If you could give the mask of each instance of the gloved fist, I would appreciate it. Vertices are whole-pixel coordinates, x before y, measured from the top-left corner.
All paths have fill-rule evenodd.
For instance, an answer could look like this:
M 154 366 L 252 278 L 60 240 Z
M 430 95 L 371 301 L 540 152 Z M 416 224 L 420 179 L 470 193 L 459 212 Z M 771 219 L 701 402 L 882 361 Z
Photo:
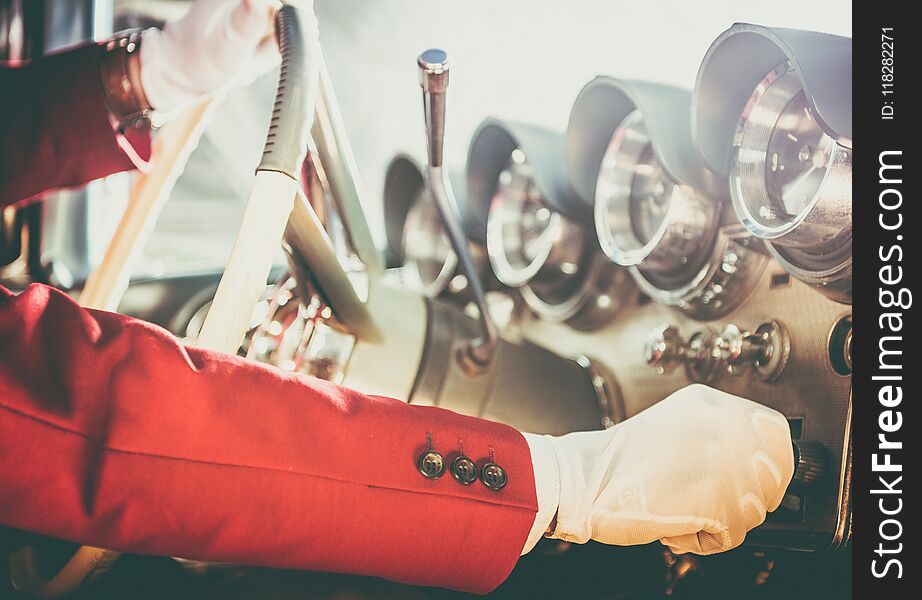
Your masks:
M 591 539 L 605 543 L 621 545 L 643 544 L 659 540 L 674 551 L 710 554 L 730 550 L 743 542 L 746 532 L 762 523 L 768 513 L 779 507 L 794 470 L 792 442 L 788 422 L 780 413 L 758 404 L 699 384 L 686 387 L 645 411 L 606 431 L 582 432 L 549 439 L 559 460 L 560 492 L 556 528 L 552 537 L 581 543 Z
M 274 32 L 274 17 L 281 5 L 278 0 L 194 0 L 185 16 L 174 22 L 167 23 L 163 30 L 151 29 L 144 32 L 141 48 L 141 82 L 148 100 L 155 109 L 168 112 L 205 94 L 220 92 L 237 85 L 246 85 L 276 66 L 280 59 Z M 312 0 L 304 0 L 298 4 L 308 45 L 308 57 L 316 57 L 319 41 Z

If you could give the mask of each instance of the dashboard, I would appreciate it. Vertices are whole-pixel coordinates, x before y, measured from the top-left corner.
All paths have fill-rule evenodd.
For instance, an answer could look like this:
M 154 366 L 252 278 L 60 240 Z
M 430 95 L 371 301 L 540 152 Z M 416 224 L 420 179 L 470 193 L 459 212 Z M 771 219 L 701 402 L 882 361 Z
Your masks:
M 750 536 L 748 544 L 810 550 L 845 547 L 850 536 L 851 310 L 851 47 L 849 39 L 819 33 L 736 24 L 717 37 L 701 62 L 694 90 L 599 75 L 577 94 L 566 127 L 559 132 L 496 117 L 485 120 L 472 136 L 458 211 L 503 338 L 543 349 L 581 364 L 588 384 L 534 370 L 534 365 L 498 369 L 497 380 L 554 382 L 554 401 L 545 394 L 505 402 L 460 400 L 449 375 L 427 382 L 425 364 L 409 401 L 436 404 L 506 421 L 524 429 L 556 434 L 561 428 L 609 426 L 638 413 L 689 383 L 701 382 L 776 408 L 788 417 L 796 447 L 797 474 L 781 508 Z M 404 284 L 425 294 L 431 315 L 423 359 L 447 366 L 437 338 L 453 326 L 476 335 L 474 322 L 436 325 L 452 305 L 471 313 L 470 296 L 458 281 L 457 261 L 434 211 L 427 220 L 414 217 L 428 200 L 425 167 L 402 155 L 392 163 L 385 192 L 385 215 L 395 270 Z

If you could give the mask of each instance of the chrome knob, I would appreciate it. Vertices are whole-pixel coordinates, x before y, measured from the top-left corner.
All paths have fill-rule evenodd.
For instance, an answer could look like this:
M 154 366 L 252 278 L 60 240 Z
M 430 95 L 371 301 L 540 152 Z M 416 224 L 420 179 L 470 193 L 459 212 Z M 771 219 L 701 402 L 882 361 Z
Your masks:
M 716 334 L 711 328 L 704 328 L 694 333 L 689 339 L 685 349 L 686 370 L 693 381 L 705 382 L 712 380 L 719 370 L 720 363 L 713 358 L 712 351 L 713 342 Z
M 667 324 L 657 328 L 650 332 L 644 347 L 644 357 L 647 363 L 657 369 L 658 374 L 669 374 L 678 366 L 683 366 L 689 381 L 704 382 L 712 379 L 720 363 L 713 358 L 711 350 L 714 333 L 706 328 L 693 334 L 686 342 L 675 327 Z
M 734 324 L 728 324 L 720 335 L 715 341 L 714 348 L 714 357 L 725 363 L 728 372 L 734 375 L 742 374 L 746 368 L 758 362 L 765 355 L 767 341 L 760 337 L 751 334 L 747 331 L 742 330 Z
M 669 325 L 665 325 L 652 331 L 645 344 L 644 351 L 645 360 L 661 374 L 674 371 L 675 367 L 684 364 L 685 343 L 676 328 Z
M 790 353 L 790 339 L 786 329 L 780 322 L 772 320 L 761 323 L 753 332 L 744 330 L 733 324 L 727 325 L 721 334 L 713 341 L 711 353 L 714 359 L 724 364 L 727 372 L 733 375 L 740 375 L 752 369 L 763 381 L 770 382 L 776 380 L 781 374 L 786 366 Z
M 419 81 L 423 91 L 425 119 L 429 166 L 438 167 L 442 166 L 443 158 L 444 133 L 446 117 L 446 92 L 449 81 L 449 66 L 447 53 L 439 49 L 429 49 L 420 54 L 417 61 L 419 69 Z

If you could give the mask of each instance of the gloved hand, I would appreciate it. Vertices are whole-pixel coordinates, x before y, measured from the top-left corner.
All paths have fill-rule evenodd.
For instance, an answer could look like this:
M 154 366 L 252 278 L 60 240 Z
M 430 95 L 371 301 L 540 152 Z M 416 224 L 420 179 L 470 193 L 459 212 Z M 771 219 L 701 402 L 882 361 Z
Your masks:
M 592 539 L 604 543 L 622 545 L 644 544 L 657 540 L 679 553 L 713 554 L 741 545 L 747 532 L 764 521 L 767 512 L 777 509 L 794 472 L 793 451 L 788 422 L 780 413 L 756 403 L 698 384 L 682 389 L 656 405 L 606 431 L 572 433 L 561 437 L 526 436 L 533 450 L 544 440 L 555 452 L 559 469 L 559 501 L 553 538 L 582 543 Z
M 280 59 L 274 32 L 274 16 L 281 4 L 278 0 L 194 0 L 188 12 L 177 21 L 167 23 L 163 30 L 151 29 L 144 32 L 141 47 L 141 82 L 148 100 L 156 110 L 168 112 L 205 94 L 224 91 L 236 85 L 246 85 L 276 66 Z M 312 0 L 304 0 L 298 4 L 305 28 L 304 33 L 309 46 L 307 54 L 310 59 L 318 56 L 319 40 Z M 308 60 L 315 69 L 318 61 Z

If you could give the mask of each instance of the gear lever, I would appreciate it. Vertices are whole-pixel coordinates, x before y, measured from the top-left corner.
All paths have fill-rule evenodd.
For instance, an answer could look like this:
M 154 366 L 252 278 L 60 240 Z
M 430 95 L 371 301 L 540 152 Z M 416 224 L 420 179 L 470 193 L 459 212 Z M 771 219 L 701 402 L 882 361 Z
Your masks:
M 482 372 L 490 365 L 494 358 L 498 341 L 498 331 L 489 313 L 484 292 L 467 246 L 467 240 L 461 228 L 457 204 L 447 176 L 443 169 L 443 150 L 445 119 L 446 94 L 449 78 L 449 66 L 446 51 L 431 48 L 422 53 L 418 58 L 420 84 L 422 88 L 428 151 L 427 175 L 431 193 L 444 228 L 458 260 L 459 267 L 468 280 L 470 292 L 478 309 L 481 335 L 467 344 L 458 357 L 462 367 L 470 374 Z

